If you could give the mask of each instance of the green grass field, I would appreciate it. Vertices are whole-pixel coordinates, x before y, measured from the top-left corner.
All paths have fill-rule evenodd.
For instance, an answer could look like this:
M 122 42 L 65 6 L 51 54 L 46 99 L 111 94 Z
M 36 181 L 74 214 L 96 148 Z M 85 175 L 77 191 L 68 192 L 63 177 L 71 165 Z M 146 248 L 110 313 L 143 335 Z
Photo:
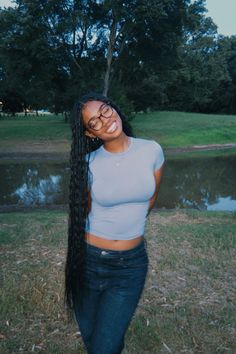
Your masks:
M 228 212 L 202 212 L 187 210 L 183 211 L 177 210 L 172 212 L 152 212 L 149 217 L 145 235 L 149 254 L 149 271 L 143 294 L 135 315 L 127 332 L 125 354 L 188 353 L 235 353 L 235 312 L 236 300 L 235 296 L 236 240 L 236 214 Z M 0 331 L 0 350 L 3 354 L 41 352 L 50 354 L 85 353 L 82 341 L 76 323 L 68 323 L 63 305 L 64 277 L 64 270 L 67 242 L 67 214 L 62 211 L 38 211 L 31 212 L 4 213 L 0 215 L 0 231 L 2 266 L 2 285 L 0 291 L 0 310 L 1 314 Z
M 131 121 L 136 136 L 150 139 L 154 139 L 161 143 L 164 148 L 209 144 L 215 144 L 236 143 L 236 116 L 224 115 L 211 115 L 190 113 L 174 112 L 154 112 L 150 113 L 137 114 L 135 118 Z M 58 140 L 63 139 L 70 140 L 71 134 L 69 124 L 64 122 L 62 115 L 55 116 L 51 116 L 27 117 L 20 116 L 13 118 L 0 118 L 0 144 L 9 141 L 13 141 L 42 140 Z
M 37 116 L 18 116 L 11 118 L 0 118 L 0 141 L 9 140 L 15 141 L 36 140 L 51 140 L 70 139 L 70 127 L 68 123 L 65 123 L 62 115 L 44 115 L 36 117 Z
M 191 113 L 175 112 L 153 112 L 155 113 L 143 114 L 138 114 L 132 123 L 136 134 L 141 137 L 147 138 L 151 138 L 160 142 L 165 148 L 174 147 L 178 147 L 209 144 L 220 144 L 236 142 L 236 116 L 216 115 L 211 115 Z

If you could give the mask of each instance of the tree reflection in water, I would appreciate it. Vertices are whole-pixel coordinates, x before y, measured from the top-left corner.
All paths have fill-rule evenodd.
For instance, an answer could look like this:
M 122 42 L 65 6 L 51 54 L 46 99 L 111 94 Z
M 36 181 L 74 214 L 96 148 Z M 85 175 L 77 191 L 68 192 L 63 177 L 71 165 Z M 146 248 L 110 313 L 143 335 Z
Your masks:
M 236 157 L 217 157 L 215 158 L 202 158 L 173 160 L 169 160 L 166 164 L 161 188 L 157 204 L 158 207 L 164 206 L 169 209 L 177 206 L 186 208 L 190 207 L 199 209 L 236 210 Z
M 216 210 L 236 210 L 236 157 L 217 157 L 218 158 L 172 159 L 168 159 L 166 163 L 161 187 L 156 206 L 160 208 L 172 209 L 177 207 Z M 0 164 L 0 206 L 7 205 L 18 205 L 29 206 L 59 204 L 68 204 L 68 196 L 70 168 L 64 163 L 51 163 L 47 161 L 42 163 L 28 163 Z
M 60 181 L 62 177 L 59 175 L 51 175 L 46 179 L 37 179 L 33 177 L 38 175 L 38 170 L 30 169 L 26 172 L 29 177 L 28 181 L 21 186 L 16 189 L 12 194 L 17 195 L 23 205 L 28 206 L 33 205 L 44 204 L 49 203 L 50 204 L 54 202 L 60 194 Z
M 39 163 L 32 163 L 30 164 L 14 164 L 0 165 L 0 182 L 2 186 L 4 186 L 3 190 L 0 194 L 0 205 L 17 205 L 30 206 L 56 204 L 66 204 L 68 199 L 69 171 L 65 164 Z

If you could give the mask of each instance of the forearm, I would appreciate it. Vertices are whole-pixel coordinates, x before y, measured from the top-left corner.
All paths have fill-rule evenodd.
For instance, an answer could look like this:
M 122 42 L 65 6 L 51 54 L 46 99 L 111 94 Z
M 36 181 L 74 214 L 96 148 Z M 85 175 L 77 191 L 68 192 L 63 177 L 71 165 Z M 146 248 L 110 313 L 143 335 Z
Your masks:
M 155 171 L 155 177 L 156 185 L 155 192 L 151 198 L 150 197 L 149 203 L 147 215 L 147 217 L 155 205 L 158 195 L 162 178 L 163 170 L 163 165 L 159 170 Z
M 150 199 L 148 208 L 147 217 L 149 215 L 155 204 L 157 199 L 157 196 L 155 196 L 155 197 Z

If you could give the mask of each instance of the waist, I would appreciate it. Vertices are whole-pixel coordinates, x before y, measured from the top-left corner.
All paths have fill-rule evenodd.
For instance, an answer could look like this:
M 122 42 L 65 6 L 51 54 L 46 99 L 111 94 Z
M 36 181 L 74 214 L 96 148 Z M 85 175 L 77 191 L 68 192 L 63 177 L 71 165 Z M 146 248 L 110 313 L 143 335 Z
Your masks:
M 137 246 L 138 245 L 143 241 L 144 237 L 145 236 L 141 235 L 129 240 L 111 240 L 96 236 L 92 234 L 87 232 L 86 234 L 85 232 L 85 240 L 87 243 L 96 247 L 113 250 L 126 250 L 131 249 Z
M 101 261 L 105 261 L 106 264 L 112 264 L 112 260 L 115 261 L 113 267 L 121 266 L 119 264 L 125 262 L 134 258 L 136 259 L 141 257 L 143 266 L 145 264 L 147 259 L 143 259 L 143 257 L 147 258 L 148 254 L 147 253 L 147 242 L 144 237 L 143 240 L 136 246 L 130 249 L 122 250 L 116 250 L 100 248 L 90 244 L 86 244 L 87 266 L 98 268 L 97 260 L 101 266 Z

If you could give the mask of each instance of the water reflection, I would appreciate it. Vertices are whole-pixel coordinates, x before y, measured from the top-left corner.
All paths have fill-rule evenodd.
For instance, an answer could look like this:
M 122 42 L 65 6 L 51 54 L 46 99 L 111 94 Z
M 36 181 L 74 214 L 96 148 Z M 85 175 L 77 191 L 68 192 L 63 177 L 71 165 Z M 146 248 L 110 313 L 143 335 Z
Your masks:
M 42 163 L 31 163 L 30 165 L 26 164 L 20 164 L 0 165 L 0 185 L 2 189 L 0 196 L 0 204 L 1 206 L 5 205 L 32 206 L 56 204 L 66 204 L 68 199 L 69 171 L 68 167 L 64 164 Z
M 178 207 L 185 208 L 193 208 L 211 210 L 236 210 L 236 161 L 235 157 L 219 157 L 215 158 L 203 159 L 167 160 L 160 192 L 156 207 L 170 209 Z M 0 206 L 8 205 L 27 206 L 32 206 L 56 204 L 68 204 L 69 175 L 70 171 L 67 164 L 50 163 L 48 161 L 44 163 L 16 164 L 4 164 L 0 165 Z
M 26 206 L 41 204 L 49 203 L 53 203 L 57 195 L 60 195 L 60 184 L 61 176 L 52 175 L 45 179 L 38 180 L 36 184 L 35 184 L 30 181 L 27 183 L 25 183 L 14 191 L 12 194 L 12 196 L 16 195 L 22 203 Z M 28 172 L 32 172 L 30 169 Z
M 236 196 L 236 157 L 217 157 L 215 158 L 172 160 L 168 161 L 166 165 L 158 202 L 158 206 L 164 206 L 167 208 L 173 208 L 177 206 L 188 208 L 188 207 L 200 209 L 213 210 L 235 210 Z
M 229 210 L 233 211 L 236 210 L 236 200 L 233 200 L 229 197 L 224 197 L 226 198 L 221 197 L 219 198 L 218 198 L 217 202 L 208 206 L 208 210 L 219 210 L 217 211 L 224 210 Z

